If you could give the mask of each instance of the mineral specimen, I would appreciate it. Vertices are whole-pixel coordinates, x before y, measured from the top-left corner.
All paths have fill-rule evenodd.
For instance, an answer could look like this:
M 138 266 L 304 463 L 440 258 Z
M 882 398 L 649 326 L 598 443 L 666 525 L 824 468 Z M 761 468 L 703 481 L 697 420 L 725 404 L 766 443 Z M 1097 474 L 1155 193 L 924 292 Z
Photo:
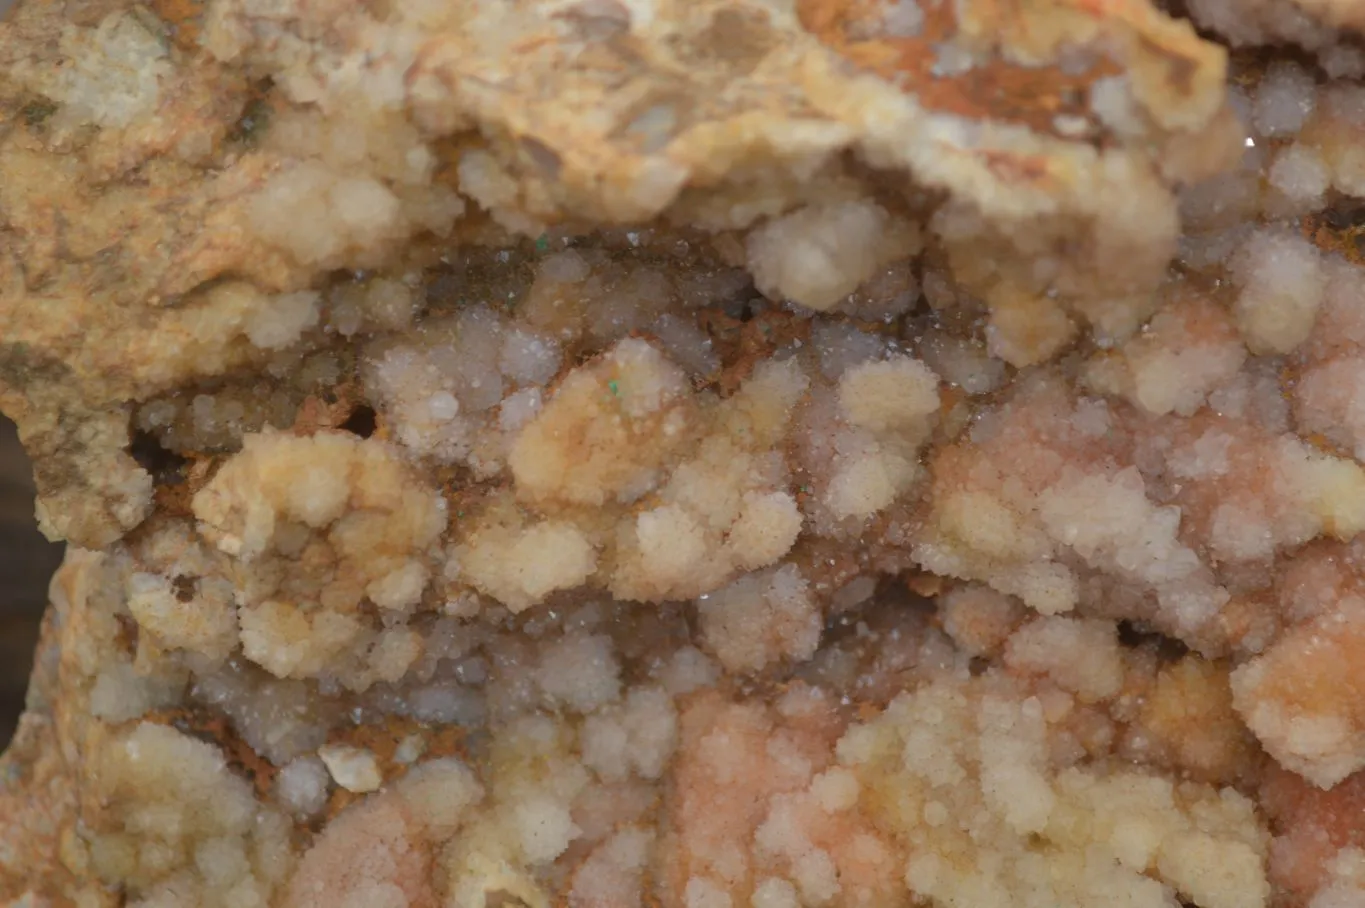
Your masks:
M 0 25 L 0 400 L 35 462 L 41 527 L 71 545 L 53 589 L 26 714 L 0 769 L 0 901 L 25 908 L 633 908 L 949 908 L 1340 908 L 1365 904 L 1365 549 L 1365 273 L 1359 245 L 1365 189 L 1365 23 L 1350 4 L 1191 0 L 1189 19 L 1143 0 L 407 0 L 19 1 Z

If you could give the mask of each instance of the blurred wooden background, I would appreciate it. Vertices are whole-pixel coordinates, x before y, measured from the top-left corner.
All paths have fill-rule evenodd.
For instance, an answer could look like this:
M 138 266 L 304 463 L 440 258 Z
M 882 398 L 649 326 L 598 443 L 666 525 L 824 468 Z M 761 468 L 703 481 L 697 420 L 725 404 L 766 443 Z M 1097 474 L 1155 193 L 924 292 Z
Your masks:
M 0 748 L 8 742 L 22 706 L 49 578 L 60 562 L 62 547 L 47 542 L 36 529 L 30 466 L 19 444 L 12 424 L 0 417 Z

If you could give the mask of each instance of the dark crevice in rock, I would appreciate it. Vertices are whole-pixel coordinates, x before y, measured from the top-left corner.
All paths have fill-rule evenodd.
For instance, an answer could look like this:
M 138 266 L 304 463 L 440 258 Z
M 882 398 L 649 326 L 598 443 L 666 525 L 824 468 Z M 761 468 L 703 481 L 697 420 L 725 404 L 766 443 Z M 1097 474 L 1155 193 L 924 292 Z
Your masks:
M 185 481 L 185 469 L 190 463 L 189 459 L 164 447 L 159 439 L 152 433 L 134 429 L 128 449 L 130 455 L 144 469 L 152 475 L 154 483 L 159 486 L 167 486 L 178 485 Z
M 1163 661 L 1175 661 L 1188 654 L 1189 648 L 1182 642 L 1136 622 L 1124 620 L 1117 624 L 1119 642 L 1121 646 L 1132 649 L 1147 647 L 1152 648 Z
M 347 418 L 339 427 L 343 430 L 362 438 L 370 438 L 377 429 L 377 413 L 370 405 L 362 404 L 355 407 Z

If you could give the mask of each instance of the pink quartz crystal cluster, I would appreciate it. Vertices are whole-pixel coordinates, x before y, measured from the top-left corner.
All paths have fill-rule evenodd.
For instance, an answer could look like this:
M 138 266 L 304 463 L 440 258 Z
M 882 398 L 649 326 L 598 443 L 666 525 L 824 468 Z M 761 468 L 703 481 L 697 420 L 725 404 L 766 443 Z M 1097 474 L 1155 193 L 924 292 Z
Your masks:
M 1365 15 L 1342 0 L 1019 0 L 19 0 L 0 25 L 0 400 L 35 463 L 40 527 L 70 547 L 53 585 L 25 719 L 0 768 L 0 904 L 25 908 L 1355 908 L 1365 904 Z

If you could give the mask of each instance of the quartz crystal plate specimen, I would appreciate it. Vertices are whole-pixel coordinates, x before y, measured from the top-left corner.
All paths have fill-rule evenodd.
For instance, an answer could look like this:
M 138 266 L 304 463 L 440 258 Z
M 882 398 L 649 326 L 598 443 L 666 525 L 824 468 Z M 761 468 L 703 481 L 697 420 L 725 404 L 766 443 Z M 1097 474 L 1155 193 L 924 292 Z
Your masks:
M 70 546 L 52 588 L 25 717 L 0 766 L 0 904 L 33 908 L 1344 908 L 1365 905 L 1365 162 L 1365 17 L 1349 2 L 1271 0 L 727 0 L 18 0 L 0 22 L 0 401 L 34 462 L 41 529 Z

